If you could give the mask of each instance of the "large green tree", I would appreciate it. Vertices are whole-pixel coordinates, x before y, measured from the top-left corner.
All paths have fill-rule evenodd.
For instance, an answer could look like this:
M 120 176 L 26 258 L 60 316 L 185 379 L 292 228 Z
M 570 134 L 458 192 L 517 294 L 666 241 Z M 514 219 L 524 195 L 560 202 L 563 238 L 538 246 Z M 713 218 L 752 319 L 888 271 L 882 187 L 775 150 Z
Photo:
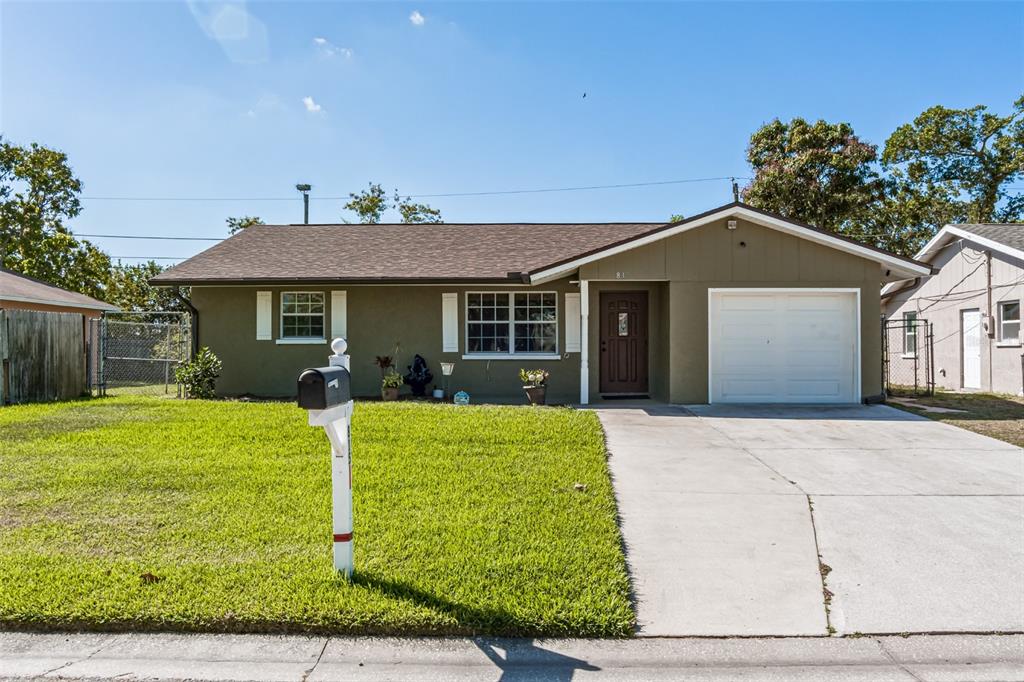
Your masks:
M 170 311 L 183 310 L 184 306 L 174 295 L 169 287 L 155 287 L 149 284 L 148 280 L 162 272 L 164 268 L 153 261 L 139 264 L 123 264 L 119 262 L 111 268 L 108 276 L 104 300 L 126 311 Z
M 414 202 L 410 197 L 402 197 L 396 189 L 393 198 L 389 203 L 386 192 L 380 184 L 371 182 L 366 190 L 349 194 L 350 200 L 344 205 L 345 209 L 354 212 L 362 223 L 375 224 L 380 223 L 386 211 L 390 208 L 398 211 L 402 223 L 439 223 L 443 222 L 440 210 L 433 208 L 427 204 Z
M 983 104 L 961 110 L 936 105 L 923 112 L 910 123 L 899 127 L 886 142 L 882 158 L 886 168 L 899 175 L 904 191 L 919 201 L 932 203 L 942 222 L 1016 222 L 1024 218 L 1024 195 L 1011 193 L 1008 188 L 1015 181 L 1024 177 L 1024 95 L 1014 102 L 1012 113 L 1002 116 L 990 113 Z
M 226 220 L 229 235 L 233 235 L 249 227 L 256 225 L 262 225 L 266 223 L 258 216 L 242 216 L 240 217 L 228 217 Z
M 26 147 L 12 144 L 0 137 L 0 266 L 29 275 L 67 289 L 102 298 L 110 264 L 109 257 L 88 241 L 75 239 L 64 223 L 77 216 L 82 209 L 78 199 L 82 184 L 74 174 L 64 153 L 34 143 Z
M 811 123 L 801 118 L 795 118 L 787 123 L 776 119 L 758 129 L 751 137 L 746 156 L 754 172 L 754 178 L 742 192 L 745 203 L 826 229 L 845 233 L 864 216 L 867 207 L 877 200 L 883 190 L 882 182 L 875 168 L 877 147 L 858 138 L 849 123 L 831 123 L 821 120 Z

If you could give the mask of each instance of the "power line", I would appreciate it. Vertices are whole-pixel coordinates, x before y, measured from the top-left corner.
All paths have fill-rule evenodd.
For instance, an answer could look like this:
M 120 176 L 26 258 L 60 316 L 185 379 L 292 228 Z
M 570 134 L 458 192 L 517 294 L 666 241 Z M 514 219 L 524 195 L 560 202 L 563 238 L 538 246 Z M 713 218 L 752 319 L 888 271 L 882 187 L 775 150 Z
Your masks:
M 407 195 L 412 198 L 436 198 L 482 196 L 539 193 L 629 188 L 666 185 L 738 179 L 750 179 L 746 177 L 734 176 L 701 178 L 634 183 L 552 188 L 474 192 L 427 194 L 419 194 Z
M 75 237 L 109 238 L 124 239 L 138 239 L 161 240 L 203 241 L 223 241 L 223 238 L 197 237 L 163 236 L 116 235 L 112 234 L 96 234 L 74 233 Z
M 746 176 L 720 176 L 716 177 L 694 178 L 634 183 L 581 186 L 465 192 L 402 195 L 412 198 L 441 198 L 487 196 L 560 192 L 631 188 L 740 179 L 751 179 Z M 85 196 L 81 200 L 100 201 L 135 201 L 146 202 L 169 201 L 208 201 L 213 202 L 250 201 L 298 201 L 301 197 L 170 197 L 86 196 Z M 310 200 L 346 200 L 351 197 L 347 196 L 310 196 Z
M 131 259 L 154 260 L 184 260 L 190 257 L 164 257 L 142 256 L 110 256 L 111 259 Z

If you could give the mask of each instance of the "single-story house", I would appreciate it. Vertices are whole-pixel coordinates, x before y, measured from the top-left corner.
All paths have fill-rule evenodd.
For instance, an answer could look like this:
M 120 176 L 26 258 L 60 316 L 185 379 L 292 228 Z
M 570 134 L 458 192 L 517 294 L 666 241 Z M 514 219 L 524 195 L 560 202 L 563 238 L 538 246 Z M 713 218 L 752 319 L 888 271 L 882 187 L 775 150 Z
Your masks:
M 934 377 L 936 385 L 951 389 L 991 391 L 1012 394 L 1024 393 L 1024 361 L 1021 343 L 1021 304 L 1024 297 L 1024 223 L 1012 224 L 966 224 L 946 225 L 916 254 L 915 259 L 932 265 L 936 273 L 930 277 L 910 279 L 885 285 L 882 294 L 885 319 L 902 321 L 903 337 L 899 351 L 906 357 L 915 358 L 922 350 L 924 324 L 931 324 L 934 353 Z
M 98 326 L 89 322 L 108 311 L 118 311 L 117 307 L 79 293 L 66 290 L 22 274 L 0 268 L 0 320 L 5 326 L 0 332 L 0 403 L 60 399 L 79 396 L 89 384 L 86 372 L 98 364 L 96 338 Z M 12 319 L 36 319 L 36 325 L 18 327 Z M 5 311 L 32 311 L 28 313 L 10 313 Z M 73 348 L 77 351 L 72 355 L 67 348 Z
M 454 362 L 451 390 L 466 389 L 474 400 L 522 399 L 519 368 L 549 369 L 549 401 L 586 403 L 608 397 L 641 396 L 676 403 L 737 402 L 855 403 L 880 395 L 880 287 L 885 283 L 930 274 L 930 266 L 738 202 L 673 223 L 287 225 L 250 227 L 151 279 L 153 285 L 189 287 L 198 319 L 198 344 L 210 347 L 224 362 L 217 389 L 225 395 L 294 396 L 298 371 L 325 363 L 331 336 L 348 338 L 354 394 L 378 395 L 380 379 L 374 356 L 396 355 L 403 370 L 417 353 L 425 358 L 440 387 L 440 362 Z

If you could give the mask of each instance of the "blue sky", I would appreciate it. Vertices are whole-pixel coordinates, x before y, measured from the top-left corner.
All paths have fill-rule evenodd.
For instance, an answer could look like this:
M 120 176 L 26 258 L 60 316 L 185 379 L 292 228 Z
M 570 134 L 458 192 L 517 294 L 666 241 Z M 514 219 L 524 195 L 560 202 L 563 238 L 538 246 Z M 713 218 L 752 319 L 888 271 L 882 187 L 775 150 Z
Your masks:
M 0 6 L 0 132 L 18 144 L 33 141 L 65 150 L 83 183 L 84 213 L 72 223 L 75 232 L 223 237 L 227 215 L 258 215 L 268 222 L 301 222 L 296 181 L 314 184 L 313 196 L 343 196 L 374 181 L 412 195 L 629 183 L 749 174 L 743 153 L 751 131 L 776 116 L 849 121 L 861 136 L 880 145 L 892 130 L 934 103 L 958 108 L 982 103 L 1001 113 L 1024 91 L 1024 3 L 735 3 L 372 3 L 3 2 Z M 727 181 L 629 189 L 428 199 L 449 222 L 663 220 L 673 213 L 694 214 L 732 199 Z M 112 255 L 189 256 L 209 243 L 94 239 Z M 108 197 L 296 197 L 295 201 L 103 201 Z M 339 222 L 341 200 L 313 200 L 311 222 Z

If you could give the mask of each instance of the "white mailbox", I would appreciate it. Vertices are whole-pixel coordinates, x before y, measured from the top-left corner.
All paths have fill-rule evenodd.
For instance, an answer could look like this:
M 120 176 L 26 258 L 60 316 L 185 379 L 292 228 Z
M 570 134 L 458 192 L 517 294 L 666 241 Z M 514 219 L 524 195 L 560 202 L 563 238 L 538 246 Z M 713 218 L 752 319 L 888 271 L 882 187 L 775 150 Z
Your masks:
M 345 394 L 346 401 L 331 405 L 331 400 L 323 402 L 329 406 L 323 409 L 308 409 L 309 425 L 323 427 L 331 443 L 332 507 L 333 553 L 335 569 L 351 579 L 353 568 L 353 523 L 351 457 L 351 418 L 353 410 L 353 401 Z M 350 367 L 350 358 L 345 353 L 348 343 L 340 337 L 330 342 L 334 355 L 329 358 L 329 367 L 343 369 L 346 380 Z M 311 404 L 303 400 L 300 389 L 299 405 Z

